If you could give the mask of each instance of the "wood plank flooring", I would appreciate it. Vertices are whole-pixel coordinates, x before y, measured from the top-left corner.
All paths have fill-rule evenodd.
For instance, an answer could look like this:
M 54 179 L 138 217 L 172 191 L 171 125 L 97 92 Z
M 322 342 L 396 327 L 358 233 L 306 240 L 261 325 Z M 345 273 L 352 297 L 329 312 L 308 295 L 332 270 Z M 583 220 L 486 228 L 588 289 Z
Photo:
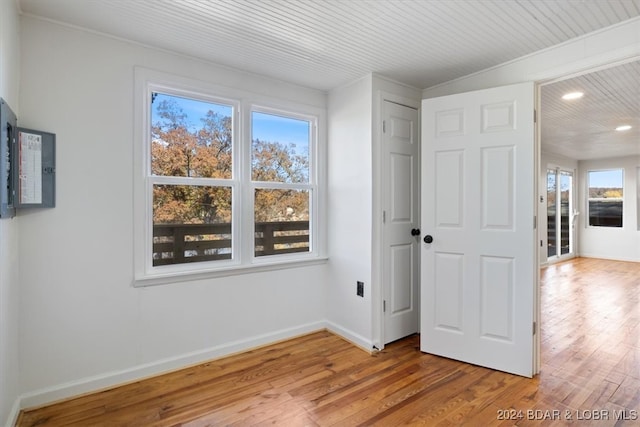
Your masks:
M 573 425 L 615 426 L 640 425 L 640 264 L 579 258 L 544 268 L 542 272 L 542 308 L 541 331 L 543 368 L 541 373 L 532 380 L 421 353 L 418 336 L 412 336 L 389 345 L 380 353 L 370 355 L 329 332 L 320 332 L 175 372 L 37 409 L 22 411 L 18 426 L 187 426 L 268 425 L 291 426 L 417 425 L 438 426 L 528 426 Z

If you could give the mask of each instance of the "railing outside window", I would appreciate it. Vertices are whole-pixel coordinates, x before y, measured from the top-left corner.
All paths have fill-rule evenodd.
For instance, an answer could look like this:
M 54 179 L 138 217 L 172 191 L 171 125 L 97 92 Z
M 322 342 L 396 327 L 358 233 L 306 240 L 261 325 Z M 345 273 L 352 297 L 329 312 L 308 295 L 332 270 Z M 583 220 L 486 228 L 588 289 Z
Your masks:
M 153 228 L 153 266 L 230 259 L 232 253 L 231 226 L 230 222 L 213 224 L 156 224 Z M 309 221 L 284 221 L 280 222 L 255 222 L 254 238 L 255 242 L 255 256 L 272 255 L 302 252 L 309 252 Z

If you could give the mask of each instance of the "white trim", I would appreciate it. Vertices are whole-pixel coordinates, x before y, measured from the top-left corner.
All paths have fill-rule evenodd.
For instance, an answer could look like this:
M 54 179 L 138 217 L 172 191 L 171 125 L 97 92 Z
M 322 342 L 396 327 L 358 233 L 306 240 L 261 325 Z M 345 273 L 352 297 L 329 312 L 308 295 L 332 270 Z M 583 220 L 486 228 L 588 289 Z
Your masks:
M 541 264 L 541 268 L 546 266 L 550 266 L 559 263 L 573 259 L 578 257 L 573 253 L 569 253 L 571 254 L 567 254 L 560 257 L 561 256 L 552 257 L 555 259 L 549 258 L 547 258 L 546 262 L 545 262 Z
M 253 112 L 306 122 L 309 126 L 308 141 L 308 171 L 307 182 L 294 183 L 275 181 L 253 181 L 252 176 L 252 171 L 248 170 L 248 176 L 244 177 L 250 184 L 246 186 L 249 191 L 245 208 L 250 207 L 250 212 L 255 212 L 254 197 L 256 189 L 283 190 L 301 190 L 307 192 L 309 200 L 308 210 L 309 214 L 309 252 L 317 255 L 320 241 L 317 237 L 319 226 L 319 203 L 314 203 L 318 195 L 319 183 L 319 177 L 317 164 L 319 160 L 318 149 L 318 115 L 311 115 L 272 107 L 262 104 L 250 104 L 249 109 L 249 130 L 250 140 L 253 141 Z M 251 253 L 251 263 L 263 263 L 281 259 L 287 255 L 265 256 L 256 257 L 253 253 L 253 243 L 251 236 L 247 236 L 247 241 L 243 242 L 248 248 L 247 253 Z M 243 164 L 252 165 L 251 158 L 252 153 L 248 153 L 249 158 Z M 296 254 L 293 258 L 299 258 L 302 254 Z M 249 227 L 253 227 L 253 222 L 251 222 Z
M 162 274 L 148 275 L 147 277 L 134 280 L 133 287 L 140 287 L 169 284 L 181 282 L 189 282 L 213 278 L 217 278 L 238 275 L 280 270 L 282 269 L 299 268 L 315 265 L 324 264 L 328 261 L 328 257 L 316 256 L 305 254 L 308 258 L 302 259 L 299 256 L 294 259 L 286 259 L 286 255 L 279 255 L 277 261 L 263 261 L 257 260 L 253 265 L 226 264 L 222 267 L 214 269 L 208 269 L 185 271 L 181 272 L 175 271 Z
M 600 254 L 598 253 L 581 253 L 579 258 L 588 258 L 605 260 L 620 261 L 629 262 L 633 262 L 635 263 L 640 262 L 640 259 L 636 258 L 628 257 L 613 256 L 615 257 Z
M 372 153 L 373 173 L 372 186 L 373 190 L 372 195 L 373 210 L 372 215 L 372 256 L 373 262 L 371 271 L 372 275 L 371 291 L 373 338 L 373 345 L 378 349 L 382 350 L 385 346 L 384 330 L 385 326 L 385 319 L 383 310 L 384 292 L 383 278 L 384 274 L 384 225 L 382 219 L 385 198 L 383 182 L 389 177 L 384 176 L 383 136 L 382 127 L 384 103 L 386 101 L 406 106 L 406 107 L 416 109 L 420 118 L 421 104 L 420 97 L 414 98 L 393 93 L 385 89 L 376 89 L 373 106 Z M 401 86 L 405 89 L 419 93 L 418 89 L 375 74 L 372 75 L 377 79 L 395 86 Z M 420 135 L 420 120 L 418 120 L 417 134 Z
M 335 323 L 328 321 L 326 321 L 327 326 L 326 329 L 331 332 L 335 334 L 340 336 L 351 343 L 370 353 L 374 351 L 374 342 L 358 334 Z
M 607 168 L 587 169 L 585 172 L 585 182 L 586 186 L 585 191 L 585 217 L 584 224 L 585 228 L 590 228 L 599 229 L 603 228 L 615 230 L 623 230 L 625 227 L 625 216 L 624 211 L 626 187 L 625 182 L 625 167 L 614 167 L 612 168 Z M 619 197 L 603 198 L 605 197 L 593 198 L 589 195 L 591 186 L 590 183 L 590 172 L 612 172 L 614 171 L 620 171 L 622 174 L 622 189 L 623 195 Z M 620 227 L 614 226 L 590 225 L 590 201 L 618 201 L 622 203 L 621 225 Z
M 329 329 L 324 322 L 320 321 L 282 330 L 208 348 L 140 365 L 130 368 L 101 374 L 30 392 L 19 397 L 19 405 L 15 405 L 13 409 L 17 406 L 21 409 L 37 406 L 88 393 L 123 385 L 131 382 L 185 368 L 212 360 L 257 348 L 311 333 Z
M 317 264 L 326 262 L 326 245 L 325 196 L 323 187 L 326 183 L 326 135 L 326 109 L 261 95 L 243 90 L 211 84 L 140 67 L 134 67 L 134 140 L 133 155 L 134 275 L 133 286 L 143 286 L 195 280 Z M 147 131 L 150 126 L 149 96 L 151 92 L 161 92 L 230 106 L 234 109 L 233 118 L 233 176 L 228 180 L 216 179 L 152 176 L 150 162 L 150 136 Z M 218 185 L 232 188 L 232 204 L 240 207 L 233 210 L 232 216 L 233 254 L 232 259 L 216 261 L 153 267 L 150 255 L 152 251 L 151 233 L 152 185 L 157 183 L 196 185 Z M 246 140 L 251 137 L 251 110 L 310 121 L 309 157 L 310 163 L 309 182 L 304 184 L 264 183 L 252 183 L 250 169 L 251 153 Z M 240 233 L 253 227 L 253 188 L 263 187 L 268 188 L 298 188 L 308 190 L 310 197 L 310 252 L 256 258 L 253 254 L 253 233 Z
M 552 162 L 547 162 L 545 177 L 547 185 L 545 199 L 545 206 L 544 213 L 547 218 L 546 225 L 546 235 L 543 240 L 547 243 L 545 263 L 552 264 L 575 257 L 577 246 L 577 229 L 575 226 L 575 217 L 574 212 L 576 211 L 577 199 L 577 175 L 576 170 L 570 167 L 564 167 Z M 556 228 L 555 232 L 556 238 L 556 252 L 559 247 L 557 242 L 561 241 L 561 222 L 557 220 L 559 216 L 558 201 L 560 200 L 561 186 L 560 178 L 563 173 L 568 174 L 571 178 L 571 183 L 569 205 L 569 243 L 570 251 L 564 254 L 548 256 L 548 239 L 549 235 L 548 214 L 549 201 L 548 192 L 548 179 L 550 170 L 555 173 L 556 185 L 556 220 Z
M 21 408 L 21 397 L 18 397 L 14 402 L 8 415 L 5 426 L 8 427 L 14 427 L 16 424 Z

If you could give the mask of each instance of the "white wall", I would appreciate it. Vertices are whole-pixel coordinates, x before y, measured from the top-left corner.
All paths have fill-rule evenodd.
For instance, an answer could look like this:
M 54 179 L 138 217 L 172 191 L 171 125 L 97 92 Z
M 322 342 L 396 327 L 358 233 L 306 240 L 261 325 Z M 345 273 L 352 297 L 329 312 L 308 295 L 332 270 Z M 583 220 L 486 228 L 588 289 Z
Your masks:
M 139 66 L 326 109 L 326 97 L 324 93 L 213 65 L 31 18 L 22 16 L 22 73 L 20 125 L 57 133 L 57 199 L 55 208 L 20 212 L 20 341 L 22 406 L 28 406 L 144 376 L 325 327 L 325 292 L 327 264 L 143 288 L 133 288 L 133 188 L 133 116 L 134 66 Z
M 327 318 L 332 328 L 355 343 L 367 349 L 372 349 L 372 295 L 371 288 L 372 272 L 372 178 L 372 76 L 370 75 L 346 86 L 332 90 L 328 97 L 328 132 L 329 150 L 328 157 L 329 171 L 328 194 L 329 213 L 328 222 L 330 264 L 330 275 L 327 285 Z M 356 295 L 356 281 L 364 281 L 364 298 Z
M 19 219 L 0 219 L 0 425 L 11 425 L 17 415 L 19 388 L 19 317 L 18 244 L 19 240 L 18 227 Z M 20 78 L 20 69 L 19 18 L 15 0 L 0 0 L 0 96 L 5 100 L 15 113 L 19 114 L 19 105 L 18 98 Z
M 162 371 L 326 325 L 367 349 L 374 341 L 372 288 L 377 260 L 374 255 L 375 169 L 372 141 L 375 118 L 375 79 L 373 75 L 331 92 L 327 100 L 323 93 L 64 27 L 23 16 L 22 21 L 22 89 L 20 100 L 19 124 L 57 133 L 57 208 L 20 214 L 19 271 L 0 274 L 1 286 L 9 282 L 5 277 L 20 277 L 20 310 L 19 314 L 22 404 L 27 406 Z M 138 65 L 208 82 L 254 91 L 320 107 L 328 105 L 329 133 L 329 183 L 328 194 L 329 264 L 288 270 L 146 288 L 132 288 L 132 203 L 133 67 Z M 541 81 L 640 54 L 640 22 L 639 18 L 487 71 L 423 91 L 424 98 L 529 80 Z M 18 243 L 17 230 L 2 224 L 0 240 Z M 356 297 L 356 280 L 365 281 L 365 298 Z M 9 8 L 14 17 L 12 0 L 2 0 L 4 9 Z M 8 263 L 7 253 L 0 255 L 0 263 Z M 6 329 L 15 329 L 18 323 L 14 321 Z
M 578 208 L 582 213 L 579 218 L 579 227 L 580 237 L 579 250 L 580 256 L 640 262 L 640 233 L 638 226 L 638 167 L 640 167 L 640 156 L 632 156 L 630 157 L 583 161 L 579 162 L 578 170 L 579 200 Z M 601 169 L 623 169 L 624 173 L 623 204 L 623 227 L 619 228 L 607 227 L 589 227 L 588 224 L 586 195 L 587 191 L 587 171 Z
M 330 279 L 328 285 L 327 317 L 333 329 L 369 351 L 374 345 L 381 349 L 382 309 L 382 191 L 381 124 L 382 104 L 385 99 L 418 108 L 420 104 L 420 90 L 378 75 L 372 74 L 342 87 L 330 91 L 328 103 L 329 119 L 329 229 Z M 357 280 L 365 282 L 364 297 L 356 297 L 356 284 Z

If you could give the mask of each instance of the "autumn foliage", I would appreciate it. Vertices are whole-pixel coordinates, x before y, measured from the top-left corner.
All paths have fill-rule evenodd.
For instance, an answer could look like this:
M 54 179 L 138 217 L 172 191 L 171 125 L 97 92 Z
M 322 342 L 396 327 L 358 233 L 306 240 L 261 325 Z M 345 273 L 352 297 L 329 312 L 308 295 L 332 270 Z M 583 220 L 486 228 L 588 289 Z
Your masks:
M 209 110 L 199 124 L 192 123 L 176 101 L 170 98 L 157 101 L 154 106 L 158 119 L 151 125 L 151 167 L 153 175 L 190 178 L 211 178 L 217 180 L 209 185 L 193 185 L 188 180 L 184 184 L 156 184 L 153 190 L 153 224 L 189 224 L 230 223 L 232 218 L 232 178 L 240 172 L 233 170 L 233 137 L 231 116 Z M 261 188 L 260 182 L 292 184 L 307 183 L 309 179 L 309 166 L 308 155 L 297 153 L 294 146 L 277 141 L 264 141 L 255 138 L 252 142 L 251 165 L 251 178 L 256 189 L 254 195 L 255 213 L 243 211 L 243 215 L 253 215 L 256 222 L 309 219 L 309 190 L 289 188 L 285 185 L 280 188 Z

